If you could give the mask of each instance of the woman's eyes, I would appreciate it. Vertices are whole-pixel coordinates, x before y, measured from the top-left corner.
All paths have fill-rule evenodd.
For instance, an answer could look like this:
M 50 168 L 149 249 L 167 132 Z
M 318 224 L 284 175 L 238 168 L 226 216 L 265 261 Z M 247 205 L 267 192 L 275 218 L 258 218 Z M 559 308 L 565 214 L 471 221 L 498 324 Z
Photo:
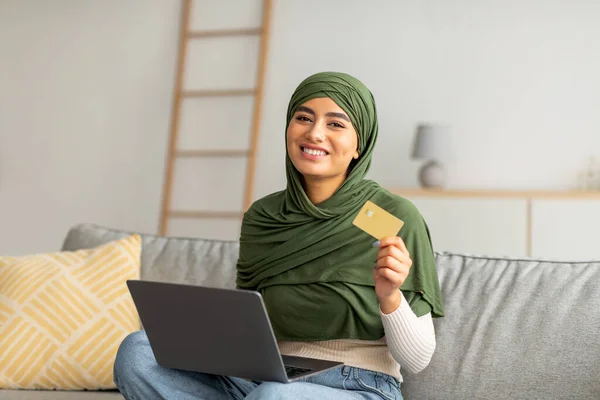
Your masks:
M 312 120 L 306 116 L 304 115 L 299 115 L 296 117 L 296 121 L 305 122 L 312 122 Z M 344 127 L 344 125 L 343 125 L 338 122 L 331 122 L 326 125 L 328 125 L 334 128 L 341 129 L 345 128 Z
M 297 116 L 294 118 L 298 121 L 305 122 L 311 122 L 313 121 L 309 118 L 305 116 L 301 115 Z M 345 127 L 341 124 L 337 122 L 331 122 L 327 124 L 335 128 L 343 128 Z

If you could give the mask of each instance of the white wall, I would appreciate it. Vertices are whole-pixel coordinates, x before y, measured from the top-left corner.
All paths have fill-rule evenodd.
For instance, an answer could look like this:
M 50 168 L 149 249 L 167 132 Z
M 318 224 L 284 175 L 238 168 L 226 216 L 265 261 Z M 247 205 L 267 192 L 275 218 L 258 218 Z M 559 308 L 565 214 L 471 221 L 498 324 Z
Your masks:
M 414 0 L 366 2 L 362 0 L 306 0 L 301 2 L 276 0 L 268 75 L 257 192 L 264 194 L 281 187 L 285 180 L 281 153 L 274 153 L 273 149 L 283 149 L 285 106 L 296 84 L 308 74 L 321 70 L 343 70 L 360 77 L 374 93 L 379 108 L 380 136 L 370 176 L 388 186 L 417 186 L 416 174 L 420 164 L 408 158 L 414 126 L 419 120 L 449 123 L 454 129 L 453 147 L 455 160 L 450 172 L 449 186 L 457 188 L 564 189 L 575 185 L 577 172 L 592 152 L 600 157 L 600 18 L 600 2 L 592 0 L 449 0 Z
M 450 187 L 537 188 L 568 188 L 574 185 L 576 173 L 590 153 L 600 156 L 600 70 L 600 3 L 592 0 L 508 0 L 404 0 L 400 1 L 328 0 L 275 0 L 256 182 L 256 198 L 285 186 L 283 149 L 285 109 L 293 89 L 306 75 L 321 70 L 344 70 L 359 77 L 373 90 L 379 107 L 380 139 L 370 176 L 388 186 L 415 186 L 418 164 L 408 157 L 414 125 L 419 121 L 441 121 L 452 125 L 456 133 L 453 146 L 455 162 L 451 170 Z M 179 1 L 152 0 L 88 0 L 0 0 L 0 255 L 57 249 L 68 226 L 84 221 L 149 232 L 157 231 L 175 62 Z M 248 10 L 231 0 L 217 3 L 244 24 Z M 204 22 L 217 28 L 218 12 Z
M 17 255 L 58 249 L 69 227 L 80 222 L 93 222 L 115 227 L 155 232 L 157 228 L 166 141 L 174 73 L 179 9 L 176 1 L 152 0 L 52 0 L 0 0 L 0 255 Z

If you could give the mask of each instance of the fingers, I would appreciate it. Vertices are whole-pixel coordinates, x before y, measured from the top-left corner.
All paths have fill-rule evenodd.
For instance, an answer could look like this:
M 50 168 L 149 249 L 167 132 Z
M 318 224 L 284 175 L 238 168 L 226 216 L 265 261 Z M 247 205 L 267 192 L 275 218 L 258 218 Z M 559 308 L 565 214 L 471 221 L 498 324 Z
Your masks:
M 377 275 L 381 276 L 390 281 L 394 286 L 398 287 L 402 286 L 408 275 L 408 268 L 400 271 L 397 271 L 387 267 L 382 267 L 375 270 L 375 280 Z
M 403 240 L 398 236 L 394 236 L 390 237 L 384 238 L 380 240 L 380 244 L 379 246 L 381 249 L 387 247 L 392 246 L 396 247 L 406 254 L 409 254 L 408 250 Z
M 412 261 L 404 243 L 400 237 L 391 237 L 382 239 L 380 245 L 375 266 L 375 277 L 379 276 L 383 277 L 389 281 L 395 286 L 400 287 L 403 283 L 409 274 L 410 269 L 412 265 Z
M 374 276 L 377 282 L 378 277 L 382 277 L 390 282 L 396 287 L 401 287 L 408 275 L 412 264 L 412 260 L 404 242 L 399 236 L 382 238 L 379 244 L 379 249 L 375 266 Z
M 379 269 L 382 268 L 387 268 L 393 271 L 398 272 L 406 272 L 407 275 L 413 261 L 403 262 L 393 257 L 389 256 L 384 257 L 378 258 L 375 264 L 375 268 Z
M 408 253 L 403 252 L 395 246 L 389 246 L 381 249 L 380 250 L 377 255 L 377 261 L 384 259 L 389 258 L 389 260 L 385 261 L 383 266 L 389 265 L 391 268 L 395 264 L 394 261 L 404 264 L 411 268 L 412 264 L 412 260 L 408 254 Z

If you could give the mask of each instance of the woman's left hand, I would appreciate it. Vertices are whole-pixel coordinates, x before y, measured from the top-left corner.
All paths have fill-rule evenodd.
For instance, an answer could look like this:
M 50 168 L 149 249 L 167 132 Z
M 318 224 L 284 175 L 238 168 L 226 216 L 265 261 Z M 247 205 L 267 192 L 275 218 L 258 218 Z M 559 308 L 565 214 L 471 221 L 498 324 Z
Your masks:
M 409 253 L 403 241 L 400 237 L 395 236 L 382 239 L 379 245 L 379 251 L 377 255 L 376 264 L 374 268 L 375 290 L 380 303 L 388 302 L 399 303 L 400 296 L 399 289 L 403 284 L 409 273 L 412 263 Z

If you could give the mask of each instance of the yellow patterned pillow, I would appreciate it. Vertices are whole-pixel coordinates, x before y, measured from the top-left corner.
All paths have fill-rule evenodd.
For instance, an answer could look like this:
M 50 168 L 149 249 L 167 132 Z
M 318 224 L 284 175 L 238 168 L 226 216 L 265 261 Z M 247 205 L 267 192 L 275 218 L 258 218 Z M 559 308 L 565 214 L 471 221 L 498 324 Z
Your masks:
M 141 248 L 141 238 L 138 234 L 91 249 L 16 257 L 0 257 L 0 389 L 34 389 L 91 390 L 116 388 L 113 382 L 113 363 L 120 343 L 126 335 L 140 328 L 138 315 L 126 285 L 126 279 L 139 279 Z

